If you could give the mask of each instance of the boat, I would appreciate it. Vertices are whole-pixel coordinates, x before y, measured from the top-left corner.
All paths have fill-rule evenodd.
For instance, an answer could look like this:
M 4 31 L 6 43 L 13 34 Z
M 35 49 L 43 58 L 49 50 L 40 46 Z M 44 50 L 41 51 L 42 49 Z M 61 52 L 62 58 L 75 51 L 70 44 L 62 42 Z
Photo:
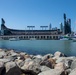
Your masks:
M 76 34 L 75 31 L 72 38 L 73 42 L 76 42 Z
M 60 40 L 70 40 L 67 38 L 60 38 Z
M 16 38 L 11 38 L 8 40 L 13 41 L 18 41 L 20 39 Z
M 76 40 L 73 40 L 73 42 L 76 42 Z
M 30 40 L 36 40 L 36 38 L 30 38 Z
M 76 42 L 76 37 L 74 37 L 72 38 L 73 42 Z
M 72 37 L 67 35 L 63 35 L 65 36 L 60 36 L 60 39 L 58 40 L 72 40 Z

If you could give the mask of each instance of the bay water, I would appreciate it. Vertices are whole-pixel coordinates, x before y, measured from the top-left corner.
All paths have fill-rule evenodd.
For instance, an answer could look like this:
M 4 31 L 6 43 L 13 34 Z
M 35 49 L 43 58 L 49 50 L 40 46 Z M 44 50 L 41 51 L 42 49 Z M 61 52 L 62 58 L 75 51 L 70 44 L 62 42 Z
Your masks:
M 65 40 L 66 41 L 60 40 L 23 40 L 13 41 L 5 40 L 1 40 L 0 43 L 0 48 L 7 49 L 13 49 L 17 51 L 23 51 L 29 54 L 41 54 L 42 55 L 50 53 L 54 54 L 56 51 L 60 51 L 69 56 L 76 56 L 76 42 Z

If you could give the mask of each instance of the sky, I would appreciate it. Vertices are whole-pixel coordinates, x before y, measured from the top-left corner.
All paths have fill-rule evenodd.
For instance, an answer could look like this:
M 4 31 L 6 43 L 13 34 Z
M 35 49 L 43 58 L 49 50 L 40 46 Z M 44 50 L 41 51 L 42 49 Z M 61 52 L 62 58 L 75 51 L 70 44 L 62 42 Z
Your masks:
M 56 27 L 60 28 L 60 23 L 62 22 L 64 24 L 63 14 L 66 13 L 67 19 L 70 18 L 71 20 L 71 26 L 73 31 L 76 31 L 76 0 L 0 0 L 0 18 L 4 18 L 5 22 L 6 22 L 5 24 L 8 28 L 17 29 L 26 29 L 26 30 L 28 29 L 27 26 L 35 26 L 35 29 L 40 29 L 40 26 L 49 26 L 50 22 L 52 26 L 53 27 L 51 28 Z

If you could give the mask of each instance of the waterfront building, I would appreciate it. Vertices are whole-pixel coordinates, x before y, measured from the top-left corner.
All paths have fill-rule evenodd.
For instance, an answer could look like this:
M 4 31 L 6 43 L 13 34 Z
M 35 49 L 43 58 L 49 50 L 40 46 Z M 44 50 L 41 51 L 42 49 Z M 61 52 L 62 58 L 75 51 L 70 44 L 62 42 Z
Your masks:
M 50 22 L 49 29 L 50 31 L 52 28 L 52 26 Z
M 66 20 L 66 14 L 64 12 L 64 34 L 71 34 L 71 19 Z
M 18 37 L 20 39 L 26 40 L 25 39 L 27 40 L 28 39 L 34 38 L 40 40 L 46 40 L 57 39 L 61 36 L 62 32 L 61 34 L 60 29 L 55 28 L 54 30 L 51 30 L 51 26 L 50 24 L 50 29 L 46 30 L 41 29 L 43 30 L 32 30 L 34 29 L 30 30 L 19 30 L 7 28 L 5 25 L 5 22 L 2 18 L 1 27 L 1 33 L 0 37 L 4 39 L 14 38 Z M 42 26 L 46 28 L 47 27 L 49 26 Z
M 56 27 L 52 28 L 51 25 L 51 24 L 48 26 L 41 26 L 39 27 L 43 29 L 41 30 L 34 30 L 35 26 L 26 26 L 30 29 L 28 30 L 23 30 L 11 29 L 7 27 L 6 28 L 5 22 L 3 18 L 1 20 L 1 30 L 0 35 L 1 33 L 0 38 L 4 39 L 17 38 L 24 40 L 28 40 L 33 38 L 39 40 L 50 40 L 55 39 L 53 40 L 58 40 L 60 36 L 68 34 L 71 34 L 71 19 L 66 19 L 66 14 L 64 14 L 64 27 L 62 23 L 60 25 L 60 29 L 59 29 Z M 49 29 L 46 28 L 50 27 L 49 28 Z
M 62 33 L 63 35 L 64 31 L 64 27 L 62 23 L 60 23 L 60 30 Z
M 68 29 L 68 33 L 72 34 L 71 33 L 71 19 L 68 19 L 67 21 Z

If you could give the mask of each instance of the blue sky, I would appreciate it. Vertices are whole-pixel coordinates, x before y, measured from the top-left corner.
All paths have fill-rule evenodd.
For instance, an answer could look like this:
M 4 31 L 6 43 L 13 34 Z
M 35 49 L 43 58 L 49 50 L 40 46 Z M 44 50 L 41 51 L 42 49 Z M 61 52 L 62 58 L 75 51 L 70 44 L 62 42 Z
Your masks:
M 6 22 L 6 26 L 10 28 L 17 29 L 26 29 L 28 28 L 26 27 L 31 25 L 35 26 L 35 29 L 40 29 L 40 26 L 44 25 L 45 26 L 50 24 L 51 22 L 52 26 L 53 27 L 58 27 L 58 28 L 60 27 L 59 23 L 61 22 L 64 23 L 63 17 L 63 13 L 66 13 L 67 17 L 67 18 L 71 18 L 72 22 L 72 30 L 76 31 L 76 23 L 75 25 L 76 17 L 76 0 L 0 0 L 0 18 L 4 18 Z

